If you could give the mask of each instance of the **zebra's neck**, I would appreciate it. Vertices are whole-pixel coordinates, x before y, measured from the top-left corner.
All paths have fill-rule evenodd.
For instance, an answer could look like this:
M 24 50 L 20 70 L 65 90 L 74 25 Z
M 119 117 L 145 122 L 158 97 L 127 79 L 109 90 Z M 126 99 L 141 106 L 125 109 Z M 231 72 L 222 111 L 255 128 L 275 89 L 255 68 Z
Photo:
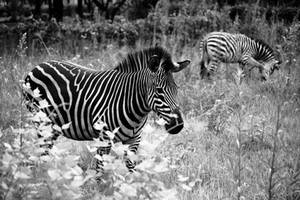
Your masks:
M 274 56 L 273 51 L 270 47 L 263 43 L 259 41 L 253 40 L 255 52 L 254 58 L 259 61 L 264 62 L 262 63 L 267 63 L 273 60 L 274 60 Z
M 110 101 L 105 101 L 95 106 L 92 113 L 93 117 L 93 122 L 94 124 L 100 117 L 101 121 L 109 122 L 109 128 L 112 130 L 119 127 L 125 132 L 127 132 L 126 135 L 130 135 L 130 133 L 135 133 L 144 123 L 146 116 L 150 112 L 150 108 L 147 102 L 147 86 L 148 82 L 147 77 L 143 71 L 132 73 L 126 73 L 120 72 L 116 70 L 111 70 L 107 72 L 111 78 L 106 84 L 110 87 L 102 91 L 101 86 L 98 93 L 100 95 L 107 92 L 107 99 L 110 99 Z M 114 92 L 109 93 L 108 90 Z M 110 116 L 115 116 L 113 118 Z

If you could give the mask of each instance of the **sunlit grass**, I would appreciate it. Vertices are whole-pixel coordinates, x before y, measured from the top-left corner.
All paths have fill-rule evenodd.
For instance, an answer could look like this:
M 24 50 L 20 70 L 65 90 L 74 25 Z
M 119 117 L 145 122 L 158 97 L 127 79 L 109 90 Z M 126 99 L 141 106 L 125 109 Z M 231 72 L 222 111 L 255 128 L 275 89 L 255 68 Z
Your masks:
M 151 175 L 144 173 L 155 181 L 163 183 L 166 188 L 165 197 L 176 190 L 178 199 L 215 199 L 292 199 L 298 196 L 300 148 L 299 87 L 300 83 L 299 56 L 291 47 L 289 54 L 292 59 L 284 63 L 282 68 L 273 74 L 270 80 L 264 83 L 254 80 L 244 81 L 240 84 L 236 84 L 232 75 L 235 71 L 234 65 L 229 65 L 232 69 L 227 77 L 223 74 L 224 68 L 220 69 L 213 81 L 209 82 L 199 78 L 199 58 L 197 46 L 181 48 L 179 44 L 172 46 L 170 41 L 162 41 L 172 53 L 175 60 L 188 59 L 192 60 L 191 66 L 180 74 L 176 74 L 176 82 L 179 87 L 178 101 L 185 121 L 185 128 L 177 135 L 168 135 L 155 121 L 156 117 L 152 113 L 145 128 L 140 153 L 149 148 L 155 149 L 158 154 L 157 160 L 164 158 L 168 159 L 170 169 L 164 172 Z M 11 145 L 20 142 L 20 132 L 12 129 L 23 128 L 23 141 L 27 141 L 29 145 L 34 144 L 36 137 L 30 134 L 32 126 L 26 119 L 27 111 L 21 103 L 22 99 L 20 87 L 20 82 L 28 71 L 41 62 L 53 59 L 58 60 L 66 60 L 99 70 L 109 69 L 117 64 L 131 48 L 121 47 L 110 45 L 106 48 L 101 50 L 84 49 L 77 55 L 61 55 L 50 49 L 51 55 L 44 54 L 27 56 L 21 49 L 17 55 L 6 55 L 0 58 L 0 151 L 2 159 L 1 168 L 1 175 L 2 179 L 1 192 L 5 192 L 7 199 L 22 199 L 22 194 L 29 198 L 35 195 L 40 198 L 49 199 L 56 197 L 51 191 L 60 191 L 59 184 L 72 184 L 64 179 L 61 183 L 54 177 L 45 176 L 47 170 L 55 168 L 55 162 L 63 166 L 63 160 L 55 160 L 47 165 L 35 164 L 35 172 L 31 182 L 44 179 L 52 181 L 52 188 L 44 184 L 39 185 L 29 184 L 22 188 L 26 182 L 26 175 L 32 168 L 21 165 L 24 158 L 16 151 L 13 155 L 15 163 L 8 167 L 4 174 L 4 156 L 9 147 L 5 143 Z M 91 142 L 79 142 L 60 137 L 56 143 L 56 148 L 69 147 L 67 156 L 79 156 L 76 161 L 82 170 L 83 177 L 90 167 L 94 155 L 85 147 Z M 91 180 L 77 189 L 81 195 L 81 199 L 94 199 L 103 197 L 99 191 L 107 190 L 107 194 L 111 195 L 110 187 L 102 188 Z M 16 179 L 12 165 L 20 168 L 24 171 Z M 152 184 L 148 192 L 157 192 Z M 8 188 L 18 188 L 15 192 L 9 192 Z M 274 186 L 269 187 L 270 177 Z M 270 168 L 273 168 L 273 175 L 270 176 Z M 280 128 L 275 126 L 279 119 Z M 145 178 L 139 184 L 146 184 Z M 141 42 L 137 49 L 144 47 Z M 275 155 L 273 165 L 271 155 Z M 34 193 L 24 193 L 26 189 Z M 278 119 L 276 114 L 280 106 Z M 117 188 L 113 190 L 123 194 Z M 65 199 L 58 195 L 57 199 Z M 127 199 L 135 199 L 133 195 Z

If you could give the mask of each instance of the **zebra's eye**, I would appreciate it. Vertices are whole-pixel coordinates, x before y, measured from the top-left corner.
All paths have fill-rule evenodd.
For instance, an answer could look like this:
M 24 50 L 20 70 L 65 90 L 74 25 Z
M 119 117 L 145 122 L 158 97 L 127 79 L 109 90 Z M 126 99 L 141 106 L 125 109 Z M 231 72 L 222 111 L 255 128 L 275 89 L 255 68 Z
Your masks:
M 163 94 L 164 92 L 162 88 L 160 87 L 156 87 L 157 92 Z

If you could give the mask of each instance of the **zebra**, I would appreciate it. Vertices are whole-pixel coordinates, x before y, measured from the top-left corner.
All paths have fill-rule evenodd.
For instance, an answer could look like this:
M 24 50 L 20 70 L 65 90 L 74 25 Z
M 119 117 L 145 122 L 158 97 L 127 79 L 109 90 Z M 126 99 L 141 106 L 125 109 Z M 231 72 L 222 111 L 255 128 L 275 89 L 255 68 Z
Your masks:
M 25 99 L 27 100 L 27 105 L 38 105 L 38 100 L 45 99 L 48 102 L 49 106 L 45 108 L 41 108 L 49 117 L 53 124 L 60 126 L 69 123 L 70 127 L 62 130 L 62 135 L 73 140 L 92 140 L 102 134 L 104 139 L 108 138 L 104 131 L 100 132 L 93 127 L 99 120 L 106 123 L 106 130 L 112 131 L 118 129 L 113 138 L 113 142 L 121 142 L 128 145 L 128 150 L 136 154 L 141 138 L 141 131 L 147 120 L 148 112 L 153 111 L 166 122 L 165 127 L 166 131 L 170 134 L 177 134 L 184 128 L 184 122 L 176 98 L 178 88 L 173 77 L 173 73 L 179 72 L 185 68 L 191 63 L 188 59 L 180 62 L 173 62 L 170 54 L 162 47 L 157 46 L 130 53 L 118 64 L 110 70 L 103 71 L 99 71 L 83 67 L 76 64 L 64 61 L 56 61 L 44 62 L 34 67 L 27 75 L 24 84 L 31 89 L 24 90 Z M 111 142 L 108 147 L 99 147 L 97 151 L 98 155 L 108 154 L 111 149 Z M 133 171 L 136 163 L 132 162 L 129 158 L 125 158 L 125 164 L 129 171 Z M 37 87 L 40 92 L 39 99 L 35 98 L 32 93 Z M 56 140 L 58 136 L 56 134 L 51 140 Z M 100 171 L 99 166 L 95 170 Z
M 281 59 L 278 52 L 276 52 L 267 44 L 263 41 L 258 39 L 254 39 L 247 36 L 243 34 L 238 34 L 223 32 L 211 32 L 206 35 L 200 44 L 201 53 L 200 70 L 200 74 L 201 78 L 207 77 L 209 78 L 212 72 L 216 71 L 217 68 L 221 62 L 228 63 L 238 63 L 242 70 L 244 70 L 246 64 L 251 67 L 246 70 L 251 71 L 254 67 L 258 68 L 261 75 L 261 80 L 267 80 L 276 68 L 278 70 L 281 63 Z

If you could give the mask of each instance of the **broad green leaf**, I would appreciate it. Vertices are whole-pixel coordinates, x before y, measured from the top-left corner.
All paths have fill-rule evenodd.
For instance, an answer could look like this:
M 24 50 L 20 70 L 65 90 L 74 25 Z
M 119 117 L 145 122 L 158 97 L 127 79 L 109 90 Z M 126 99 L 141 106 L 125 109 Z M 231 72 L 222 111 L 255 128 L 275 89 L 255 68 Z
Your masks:
M 165 200 L 178 200 L 177 194 L 177 190 L 174 188 L 170 189 L 164 189 L 161 191 L 157 192 L 159 197 L 158 199 Z
M 123 195 L 131 197 L 133 197 L 137 196 L 137 189 L 131 185 L 129 184 L 123 183 L 122 185 L 121 183 L 120 189 L 119 187 L 121 193 L 123 193 Z
M 193 189 L 191 187 L 185 184 L 180 184 L 180 185 L 183 189 L 187 191 L 191 191 Z
M 20 178 L 21 179 L 27 179 L 32 178 L 30 176 L 23 172 L 18 171 L 14 174 L 14 178 L 16 179 Z
M 95 177 L 96 175 L 96 171 L 94 170 L 87 169 L 89 170 L 85 171 L 86 177 L 85 175 L 84 182 L 85 182 L 90 179 Z
M 40 159 L 45 162 L 49 162 L 53 159 L 48 155 L 43 155 L 45 156 L 41 156 Z
M 103 147 L 108 147 L 109 145 L 109 141 L 106 140 L 104 141 L 99 140 L 99 138 L 94 138 L 93 140 L 94 142 L 90 145 L 93 147 L 98 147 L 96 148 Z
M 12 146 L 11 145 L 7 143 L 3 143 L 3 144 L 6 148 L 6 151 L 13 151 Z
M 152 156 L 153 155 L 153 151 L 154 153 L 157 146 L 156 144 L 148 142 L 149 141 L 143 140 L 142 140 L 139 146 L 139 155 L 146 156 L 144 157 L 148 156 Z
M 72 171 L 68 171 L 62 174 L 65 179 L 72 179 L 73 178 L 73 174 Z
M 2 181 L 1 185 L 3 189 L 7 190 L 9 188 L 7 184 L 6 183 Z
M 95 129 L 100 131 L 104 129 L 103 128 L 107 126 L 108 125 L 104 122 L 98 120 L 93 126 Z
M 57 156 L 62 154 L 66 152 L 66 150 L 64 149 L 60 149 L 56 147 L 58 146 L 54 146 L 50 149 L 50 153 L 54 155 L 58 155 Z
M 67 155 L 64 159 L 67 166 L 71 167 L 76 166 L 74 167 L 78 167 L 77 164 L 80 157 L 81 156 L 71 155 Z
M 62 128 L 55 124 L 52 126 L 53 129 L 59 132 L 63 131 L 62 130 Z
M 190 177 L 186 177 L 180 174 L 178 174 L 178 181 L 183 182 L 187 181 L 189 178 Z
M 76 165 L 75 167 L 71 168 L 71 171 L 74 173 L 72 174 L 78 175 L 76 176 L 82 175 L 83 171 L 82 170 L 79 166 Z
M 137 161 L 138 160 L 138 156 L 133 152 L 129 150 L 127 152 L 127 158 L 128 158 L 132 161 Z
M 25 91 L 31 90 L 31 87 L 29 82 L 25 83 L 23 83 L 22 86 Z
M 37 98 L 41 96 L 40 91 L 37 87 L 35 90 L 34 88 L 32 95 L 33 93 L 33 98 Z
M 78 188 L 79 187 L 84 184 L 84 180 L 82 176 L 78 175 L 77 177 L 76 175 L 71 183 L 71 186 L 74 187 Z
M 139 169 L 143 171 L 147 171 L 148 170 L 154 166 L 154 162 L 153 159 L 147 159 L 143 161 L 135 167 L 137 168 L 135 169 Z
M 87 148 L 89 152 L 93 153 L 97 151 L 98 148 L 96 147 L 91 147 L 90 145 L 86 145 Z
M 44 99 L 40 101 L 39 102 L 39 108 L 41 109 L 46 108 L 50 106 L 48 102 L 46 102 L 48 101 Z
M 115 159 L 115 157 L 110 155 L 105 154 L 102 156 L 104 161 L 111 162 Z
M 101 157 L 99 154 L 97 154 L 93 157 L 96 158 L 98 160 L 103 161 L 102 155 Z
M 155 129 L 156 128 L 153 128 L 150 124 L 146 124 L 143 128 L 144 129 L 142 129 L 144 133 L 148 134 L 152 133 Z
M 31 120 L 35 122 L 51 122 L 51 121 L 47 116 L 45 113 L 40 110 L 40 111 L 37 112 L 33 117 L 29 118 Z
M 121 143 L 117 143 L 112 146 L 112 151 L 113 151 L 119 156 L 123 156 L 125 151 L 129 150 L 128 149 L 128 145 L 124 145 Z
M 63 130 L 68 129 L 69 129 L 69 128 L 71 124 L 71 122 L 69 122 L 67 123 L 62 125 L 62 127 L 61 127 Z
M 54 181 L 60 178 L 61 176 L 58 170 L 56 169 L 49 169 L 47 172 L 52 181 Z
M 153 171 L 157 172 L 158 173 L 165 172 L 169 170 L 168 165 L 168 164 L 167 160 L 163 160 L 163 161 L 159 163 L 154 166 Z
M 161 126 L 165 125 L 167 123 L 163 118 L 159 118 L 159 120 L 156 120 L 156 123 Z
M 116 130 L 115 128 L 113 132 L 107 131 L 104 133 L 111 139 L 109 140 L 113 140 L 114 136 L 115 138 L 115 133 L 117 133 L 119 129 L 120 128 L 116 128 Z
M 39 160 L 39 157 L 35 156 L 31 156 L 30 155 L 29 160 L 36 162 Z
M 64 152 L 71 151 L 72 151 L 73 147 L 73 145 L 71 141 L 72 140 L 64 142 L 63 142 L 55 144 L 55 145 L 57 148 L 58 149 L 59 149 Z
M 48 129 L 43 130 L 39 131 L 39 133 L 43 138 L 43 139 L 52 137 L 53 136 L 52 129 L 50 126 Z
M 2 158 L 2 163 L 5 168 L 8 168 L 9 167 L 11 162 L 13 159 L 13 158 L 10 154 L 9 155 L 6 151 Z

